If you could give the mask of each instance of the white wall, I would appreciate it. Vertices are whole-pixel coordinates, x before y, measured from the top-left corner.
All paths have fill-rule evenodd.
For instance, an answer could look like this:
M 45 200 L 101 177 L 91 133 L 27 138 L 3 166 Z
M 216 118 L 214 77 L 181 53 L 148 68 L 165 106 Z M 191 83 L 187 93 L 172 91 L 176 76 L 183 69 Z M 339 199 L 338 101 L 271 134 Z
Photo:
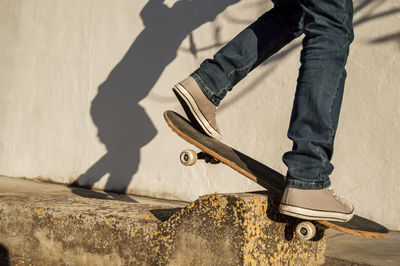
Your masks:
M 83 0 L 2 0 L 0 4 L 0 16 L 2 23 L 0 30 L 0 175 L 48 179 L 56 182 L 71 183 L 79 177 L 80 182 L 100 188 L 119 190 L 127 187 L 128 193 L 173 199 L 192 200 L 202 194 L 256 190 L 261 188 L 224 165 L 208 165 L 201 163 L 189 168 L 181 166 L 178 158 L 180 151 L 190 146 L 175 135 L 164 122 L 162 114 L 165 109 L 181 110 L 169 88 L 193 71 L 206 57 L 210 57 L 228 40 L 273 5 L 268 1 L 200 0 L 185 1 L 139 0 L 134 1 Z M 396 0 L 355 1 L 355 40 L 352 46 L 348 64 L 348 78 L 336 142 L 334 159 L 335 169 L 332 181 L 338 193 L 354 202 L 358 213 L 382 223 L 393 229 L 399 229 L 400 209 L 397 199 L 400 189 L 398 182 L 400 135 L 400 3 Z M 280 156 L 292 146 L 286 137 L 298 68 L 301 44 L 299 39 L 254 71 L 227 96 L 218 111 L 218 120 L 226 143 L 274 168 L 283 174 L 286 170 Z

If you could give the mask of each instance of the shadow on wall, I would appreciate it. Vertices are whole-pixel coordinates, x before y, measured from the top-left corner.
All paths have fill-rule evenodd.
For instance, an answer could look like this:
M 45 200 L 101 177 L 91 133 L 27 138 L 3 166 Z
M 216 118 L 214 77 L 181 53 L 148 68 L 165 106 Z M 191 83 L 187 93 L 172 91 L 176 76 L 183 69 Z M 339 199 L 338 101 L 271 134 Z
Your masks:
M 4 245 L 0 243 L 0 265 L 5 266 L 6 266 L 10 265 L 9 260 L 9 254 L 8 250 Z
M 92 102 L 90 112 L 93 120 L 98 129 L 98 136 L 100 140 L 107 147 L 107 153 L 102 157 L 75 181 L 71 185 L 74 192 L 80 194 L 78 189 L 72 187 L 79 185 L 90 188 L 105 175 L 110 175 L 104 190 L 125 193 L 128 186 L 133 176 L 137 171 L 140 160 L 140 149 L 154 138 L 157 133 L 156 129 L 143 108 L 138 103 L 147 96 L 168 64 L 175 59 L 179 47 L 188 34 L 206 22 L 213 21 L 219 13 L 223 11 L 229 6 L 241 0 L 179 0 L 170 8 L 164 4 L 164 0 L 149 0 L 140 13 L 145 28 L 138 36 L 122 59 L 111 72 L 106 80 L 99 86 L 97 95 Z

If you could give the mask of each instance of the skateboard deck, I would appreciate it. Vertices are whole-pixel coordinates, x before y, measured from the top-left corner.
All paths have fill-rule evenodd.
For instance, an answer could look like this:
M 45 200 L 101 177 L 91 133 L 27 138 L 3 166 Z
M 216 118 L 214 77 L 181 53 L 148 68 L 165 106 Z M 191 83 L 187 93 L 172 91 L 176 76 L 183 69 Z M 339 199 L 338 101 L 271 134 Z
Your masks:
M 229 146 L 198 131 L 189 121 L 173 111 L 168 110 L 164 112 L 164 117 L 168 125 L 175 133 L 188 142 L 201 150 L 205 153 L 237 171 L 253 181 L 264 187 L 269 192 L 281 198 L 285 187 L 285 177 L 278 172 L 250 157 L 234 149 Z M 357 215 L 347 222 L 317 221 L 318 223 L 330 228 L 349 234 L 369 238 L 384 238 L 388 237 L 389 233 L 388 229 L 377 223 Z

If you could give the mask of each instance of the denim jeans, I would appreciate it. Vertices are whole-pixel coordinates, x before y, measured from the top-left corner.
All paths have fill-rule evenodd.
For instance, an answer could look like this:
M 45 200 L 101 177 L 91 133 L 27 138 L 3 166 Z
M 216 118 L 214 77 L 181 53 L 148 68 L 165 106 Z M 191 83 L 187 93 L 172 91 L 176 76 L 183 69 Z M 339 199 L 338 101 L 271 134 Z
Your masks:
M 217 106 L 229 91 L 253 69 L 294 39 L 304 33 L 303 46 L 300 58 L 301 62 L 288 133 L 288 137 L 294 142 L 292 150 L 284 154 L 283 160 L 288 168 L 286 181 L 287 186 L 304 189 L 320 189 L 330 186 L 329 176 L 333 170 L 332 159 L 334 138 L 336 132 L 346 76 L 345 66 L 349 51 L 349 46 L 353 39 L 353 28 L 352 24 L 353 8 L 352 0 L 274 0 L 274 8 L 265 13 L 252 24 L 241 32 L 210 59 L 205 60 L 195 72 L 191 74 L 207 97 Z

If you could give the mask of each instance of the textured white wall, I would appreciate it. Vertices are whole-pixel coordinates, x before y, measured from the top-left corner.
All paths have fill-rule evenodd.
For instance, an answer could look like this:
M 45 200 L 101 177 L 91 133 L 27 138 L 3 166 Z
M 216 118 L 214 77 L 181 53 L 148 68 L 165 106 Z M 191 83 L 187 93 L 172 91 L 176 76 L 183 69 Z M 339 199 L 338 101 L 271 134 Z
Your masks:
M 100 188 L 119 190 L 127 187 L 129 193 L 174 199 L 192 200 L 202 194 L 218 192 L 232 192 L 256 190 L 261 188 L 224 165 L 207 165 L 200 163 L 190 168 L 181 166 L 178 158 L 180 151 L 190 146 L 175 135 L 164 122 L 162 114 L 166 108 L 181 111 L 170 89 L 173 84 L 186 77 L 207 57 L 211 56 L 228 40 L 273 5 L 268 1 L 200 0 L 165 1 L 159 0 L 116 1 L 100 0 L 2 0 L 0 4 L 0 16 L 2 23 L 0 30 L 0 174 L 47 179 L 57 182 L 70 183 L 79 178 L 80 182 Z M 400 189 L 398 182 L 400 135 L 400 5 L 398 0 L 355 0 L 355 40 L 352 46 L 348 64 L 348 78 L 334 154 L 335 171 L 331 178 L 338 193 L 354 202 L 358 213 L 383 223 L 393 229 L 399 229 L 400 209 L 397 199 Z M 226 143 L 274 168 L 283 174 L 286 170 L 280 156 L 292 146 L 286 137 L 298 68 L 301 43 L 300 38 L 254 71 L 229 94 L 218 110 L 218 120 Z

